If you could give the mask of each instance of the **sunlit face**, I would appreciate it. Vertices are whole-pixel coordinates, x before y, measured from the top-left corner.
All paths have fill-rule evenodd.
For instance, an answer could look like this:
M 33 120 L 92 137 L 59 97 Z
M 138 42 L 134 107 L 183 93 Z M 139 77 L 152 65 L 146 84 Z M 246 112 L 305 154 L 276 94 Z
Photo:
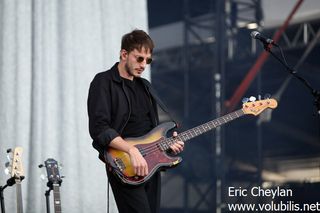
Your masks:
M 125 70 L 127 73 L 128 77 L 141 77 L 142 74 L 146 67 L 149 62 L 150 64 L 152 60 L 151 58 L 151 54 L 149 49 L 145 49 L 143 46 L 140 51 L 136 49 L 128 53 L 125 49 L 121 51 L 123 61 L 124 59 L 125 66 Z

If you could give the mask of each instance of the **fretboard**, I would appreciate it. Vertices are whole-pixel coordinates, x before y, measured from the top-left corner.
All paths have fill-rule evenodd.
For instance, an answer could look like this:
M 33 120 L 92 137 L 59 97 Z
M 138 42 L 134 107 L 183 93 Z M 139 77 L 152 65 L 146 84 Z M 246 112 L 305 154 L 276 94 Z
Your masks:
M 60 213 L 62 212 L 61 207 L 60 191 L 60 187 L 59 184 L 53 184 L 53 188 L 54 202 L 54 209 L 55 213 Z
M 244 115 L 244 113 L 241 109 L 234 112 L 225 115 L 216 119 L 212 120 L 208 122 L 183 132 L 179 134 L 175 137 L 171 137 L 164 140 L 159 143 L 160 147 L 164 150 L 168 150 L 173 143 L 175 143 L 175 141 L 180 140 L 185 142 L 193 138 L 209 131 L 213 129 L 231 121 L 240 117 Z
M 23 206 L 22 197 L 21 182 L 19 177 L 17 180 L 16 178 L 16 188 L 17 204 L 17 213 L 23 213 Z

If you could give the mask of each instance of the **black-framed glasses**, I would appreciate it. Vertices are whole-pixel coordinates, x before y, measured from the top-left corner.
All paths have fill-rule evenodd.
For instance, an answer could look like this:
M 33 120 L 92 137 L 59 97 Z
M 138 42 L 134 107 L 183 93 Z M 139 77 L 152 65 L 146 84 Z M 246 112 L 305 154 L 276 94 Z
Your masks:
M 136 56 L 136 60 L 138 63 L 142 63 L 145 59 L 146 60 L 146 64 L 151 64 L 152 60 L 152 58 L 145 58 L 141 56 Z

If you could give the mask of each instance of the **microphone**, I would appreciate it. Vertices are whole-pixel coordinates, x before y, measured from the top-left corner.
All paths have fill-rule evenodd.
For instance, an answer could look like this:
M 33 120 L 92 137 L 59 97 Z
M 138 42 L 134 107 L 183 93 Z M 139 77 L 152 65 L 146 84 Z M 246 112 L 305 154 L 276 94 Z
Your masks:
M 259 40 L 265 45 L 274 44 L 272 45 L 278 46 L 272 39 L 268 38 L 266 38 L 262 35 L 261 34 L 260 32 L 256 31 L 252 31 L 250 34 L 253 39 L 255 39 Z

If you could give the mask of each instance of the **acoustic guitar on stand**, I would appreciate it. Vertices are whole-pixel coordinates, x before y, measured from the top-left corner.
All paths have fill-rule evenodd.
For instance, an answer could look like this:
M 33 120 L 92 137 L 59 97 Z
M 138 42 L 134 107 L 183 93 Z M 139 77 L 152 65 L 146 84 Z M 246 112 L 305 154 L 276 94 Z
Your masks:
M 144 136 L 135 138 L 126 138 L 125 140 L 137 147 L 140 152 L 145 159 L 148 165 L 148 170 L 149 172 L 147 176 L 137 176 L 135 173 L 128 154 L 122 151 L 109 147 L 105 153 L 105 159 L 108 165 L 112 167 L 112 171 L 120 178 L 122 182 L 131 185 L 138 185 L 145 182 L 158 170 L 164 168 L 172 168 L 181 162 L 182 158 L 178 156 L 169 156 L 167 153 L 172 145 L 178 140 L 186 142 L 191 139 L 216 128 L 235 119 L 239 118 L 247 114 L 258 115 L 267 108 L 273 109 L 277 107 L 277 101 L 274 99 L 268 99 L 244 103 L 242 109 L 233 112 L 183 132 L 174 137 L 166 137 L 168 131 L 175 127 L 175 122 L 169 122 L 163 123 L 156 127 Z

